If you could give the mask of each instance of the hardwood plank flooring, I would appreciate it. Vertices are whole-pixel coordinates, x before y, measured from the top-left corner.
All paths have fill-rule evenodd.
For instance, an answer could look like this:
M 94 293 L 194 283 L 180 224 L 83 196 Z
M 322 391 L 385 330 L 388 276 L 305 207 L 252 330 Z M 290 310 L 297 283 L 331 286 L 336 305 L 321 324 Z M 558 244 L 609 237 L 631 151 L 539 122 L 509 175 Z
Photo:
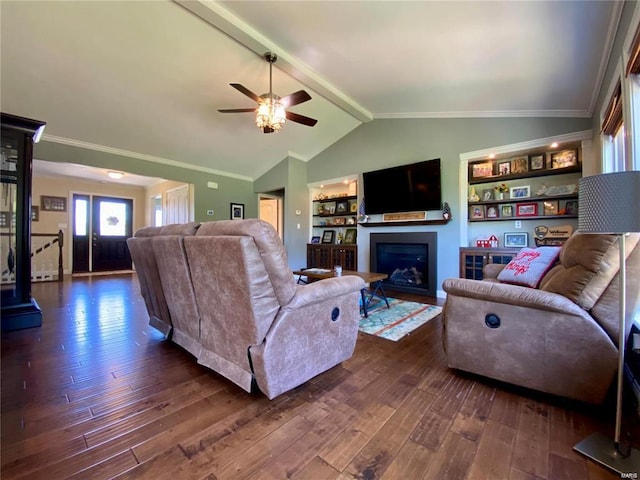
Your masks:
M 536 393 L 448 369 L 442 345 L 441 318 L 437 318 L 396 343 L 360 333 L 353 358 L 270 402 L 260 393 L 250 395 L 215 373 L 196 364 L 195 358 L 148 326 L 148 318 L 134 273 L 67 279 L 60 283 L 34 283 L 32 292 L 44 311 L 43 327 L 1 334 L 1 478 L 6 479 L 110 478 L 131 479 L 404 479 L 506 480 L 529 479 L 613 479 L 619 477 L 574 452 L 571 446 L 595 430 L 612 436 L 613 404 L 594 407 Z M 394 297 L 443 304 L 435 299 L 390 293 Z

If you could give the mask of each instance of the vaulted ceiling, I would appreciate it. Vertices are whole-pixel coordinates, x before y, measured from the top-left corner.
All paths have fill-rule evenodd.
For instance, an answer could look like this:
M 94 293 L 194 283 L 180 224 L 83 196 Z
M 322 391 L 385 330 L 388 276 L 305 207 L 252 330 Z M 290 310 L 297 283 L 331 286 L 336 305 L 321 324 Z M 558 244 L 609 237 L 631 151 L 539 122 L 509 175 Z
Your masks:
M 201 167 L 253 180 L 289 155 L 308 160 L 361 124 L 379 118 L 530 116 L 591 117 L 621 9 L 621 2 L 604 1 L 389 2 L 177 1 L 138 2 L 82 1 L 48 2 L 0 1 L 1 41 L 0 99 L 2 111 L 47 121 L 45 140 L 121 153 L 166 163 Z M 253 107 L 254 102 L 228 85 L 238 82 L 259 95 L 268 91 L 268 65 L 262 55 L 271 50 L 279 56 L 273 76 L 274 92 L 282 96 L 304 88 L 314 98 L 290 110 L 319 120 L 314 128 L 288 122 L 278 134 L 261 134 L 251 113 L 221 114 L 217 109 Z

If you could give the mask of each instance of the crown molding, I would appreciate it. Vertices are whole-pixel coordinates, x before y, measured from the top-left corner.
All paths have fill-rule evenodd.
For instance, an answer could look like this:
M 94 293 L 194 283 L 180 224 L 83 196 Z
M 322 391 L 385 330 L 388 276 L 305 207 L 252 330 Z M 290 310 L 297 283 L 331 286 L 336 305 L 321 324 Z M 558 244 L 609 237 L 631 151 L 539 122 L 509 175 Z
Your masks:
M 253 182 L 252 178 L 245 176 L 231 173 L 178 161 L 149 155 L 116 148 L 53 135 L 47 134 L 42 135 L 42 141 L 46 141 L 59 144 L 96 151 L 109 154 L 127 157 L 155 163 L 191 170 Z
M 538 118 L 558 117 L 561 118 L 589 118 L 593 115 L 588 111 L 584 110 L 524 110 L 520 111 L 479 111 L 425 112 L 387 113 L 378 113 L 374 114 L 374 119 L 405 119 L 428 118 L 512 118 L 516 117 L 529 118 L 533 117 Z

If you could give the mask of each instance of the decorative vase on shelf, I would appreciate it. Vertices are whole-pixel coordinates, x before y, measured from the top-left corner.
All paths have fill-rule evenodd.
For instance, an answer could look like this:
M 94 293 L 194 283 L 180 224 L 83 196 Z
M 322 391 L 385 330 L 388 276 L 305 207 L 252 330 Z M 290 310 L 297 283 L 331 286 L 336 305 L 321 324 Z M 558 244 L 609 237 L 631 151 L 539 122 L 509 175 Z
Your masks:
M 504 200 L 504 193 L 500 192 L 497 195 L 497 199 L 500 200 Z

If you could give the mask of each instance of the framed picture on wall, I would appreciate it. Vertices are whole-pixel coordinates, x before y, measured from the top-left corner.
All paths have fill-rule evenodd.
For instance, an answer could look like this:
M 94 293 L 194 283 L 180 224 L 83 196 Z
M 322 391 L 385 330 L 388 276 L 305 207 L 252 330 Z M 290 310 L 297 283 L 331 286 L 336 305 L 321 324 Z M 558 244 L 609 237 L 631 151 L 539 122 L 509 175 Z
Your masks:
M 46 211 L 67 212 L 67 197 L 49 196 L 41 195 L 41 210 Z
M 237 220 L 244 219 L 244 204 L 231 203 L 230 206 L 230 219 L 233 220 Z
M 524 233 L 504 233 L 504 247 L 528 247 L 528 233 Z

